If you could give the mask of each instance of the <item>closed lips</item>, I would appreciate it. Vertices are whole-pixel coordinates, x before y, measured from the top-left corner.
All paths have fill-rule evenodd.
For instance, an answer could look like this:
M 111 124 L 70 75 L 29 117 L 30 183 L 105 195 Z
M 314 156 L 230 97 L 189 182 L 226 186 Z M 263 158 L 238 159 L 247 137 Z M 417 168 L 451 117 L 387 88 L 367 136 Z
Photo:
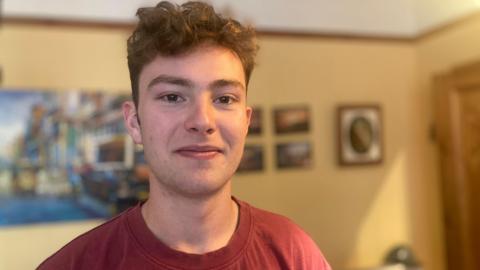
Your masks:
M 185 146 L 187 147 L 182 147 L 176 150 L 175 152 L 199 152 L 197 153 L 206 152 L 217 152 L 222 153 L 222 151 L 220 148 L 211 146 Z
M 200 160 L 208 160 L 213 159 L 224 152 L 220 149 L 221 148 L 210 146 L 187 146 L 189 147 L 184 147 L 180 148 L 174 152 L 176 153 L 183 157 L 191 159 Z

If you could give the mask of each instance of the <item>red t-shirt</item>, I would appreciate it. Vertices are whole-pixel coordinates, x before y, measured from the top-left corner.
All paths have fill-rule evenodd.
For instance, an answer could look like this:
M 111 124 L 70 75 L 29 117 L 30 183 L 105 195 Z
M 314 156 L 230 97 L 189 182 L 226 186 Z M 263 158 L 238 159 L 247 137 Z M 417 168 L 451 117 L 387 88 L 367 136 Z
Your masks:
M 236 200 L 239 206 L 239 222 L 238 227 L 227 246 L 215 251 L 200 255 L 181 252 L 170 248 L 157 239 L 147 226 L 142 216 L 140 205 L 133 207 L 109 221 L 76 238 L 42 263 L 37 269 L 43 270 L 78 269 L 93 270 L 124 269 L 140 270 L 161 269 L 175 270 L 184 269 L 227 269 L 231 270 L 260 269 L 299 269 L 332 270 L 318 248 L 310 237 L 294 223 L 285 217 L 255 208 L 244 202 Z

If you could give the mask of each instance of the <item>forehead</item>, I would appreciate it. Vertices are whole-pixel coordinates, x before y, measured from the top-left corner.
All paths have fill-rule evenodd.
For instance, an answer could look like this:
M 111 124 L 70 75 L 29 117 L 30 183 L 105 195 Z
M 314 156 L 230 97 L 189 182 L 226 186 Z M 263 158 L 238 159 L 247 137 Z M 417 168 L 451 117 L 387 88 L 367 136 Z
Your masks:
M 144 66 L 140 75 L 140 88 L 144 88 L 152 79 L 160 75 L 178 76 L 184 78 L 200 83 L 204 82 L 207 83 L 213 80 L 225 79 L 230 80 L 237 80 L 245 84 L 245 76 L 242 64 L 239 58 L 235 53 L 228 49 L 223 47 L 210 45 L 203 45 L 182 54 L 173 56 L 157 55 L 151 62 Z

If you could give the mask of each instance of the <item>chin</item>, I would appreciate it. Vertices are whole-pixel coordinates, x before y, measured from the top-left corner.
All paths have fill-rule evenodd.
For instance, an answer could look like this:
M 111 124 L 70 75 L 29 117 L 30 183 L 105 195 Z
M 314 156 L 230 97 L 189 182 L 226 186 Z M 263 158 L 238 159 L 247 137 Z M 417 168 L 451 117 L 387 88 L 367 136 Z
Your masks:
M 178 188 L 177 193 L 182 195 L 183 197 L 200 199 L 201 198 L 209 198 L 221 193 L 224 189 L 226 186 L 226 182 L 224 185 L 210 186 L 204 185 L 200 186 L 188 187 Z
M 179 195 L 190 198 L 204 198 L 213 196 L 220 193 L 229 187 L 231 176 L 226 175 L 222 173 L 222 175 L 209 174 L 203 173 L 197 173 L 194 175 L 185 175 L 172 181 L 165 182 L 160 185 L 170 190 Z

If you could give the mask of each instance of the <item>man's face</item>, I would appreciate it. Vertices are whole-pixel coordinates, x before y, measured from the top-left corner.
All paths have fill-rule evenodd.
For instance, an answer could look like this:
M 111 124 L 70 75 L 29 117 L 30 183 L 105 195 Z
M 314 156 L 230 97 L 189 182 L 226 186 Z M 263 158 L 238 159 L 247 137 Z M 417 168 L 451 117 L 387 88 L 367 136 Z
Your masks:
M 246 106 L 246 92 L 245 77 L 241 62 L 235 54 L 225 48 L 204 45 L 184 55 L 167 57 L 158 56 L 143 68 L 139 80 L 139 99 L 137 116 L 132 102 L 125 103 L 123 108 L 128 130 L 135 143 L 143 144 L 145 157 L 152 171 L 151 179 L 165 191 L 190 197 L 206 196 L 215 193 L 228 183 L 240 162 L 250 119 L 251 109 Z M 135 116 L 140 120 L 138 125 Z

